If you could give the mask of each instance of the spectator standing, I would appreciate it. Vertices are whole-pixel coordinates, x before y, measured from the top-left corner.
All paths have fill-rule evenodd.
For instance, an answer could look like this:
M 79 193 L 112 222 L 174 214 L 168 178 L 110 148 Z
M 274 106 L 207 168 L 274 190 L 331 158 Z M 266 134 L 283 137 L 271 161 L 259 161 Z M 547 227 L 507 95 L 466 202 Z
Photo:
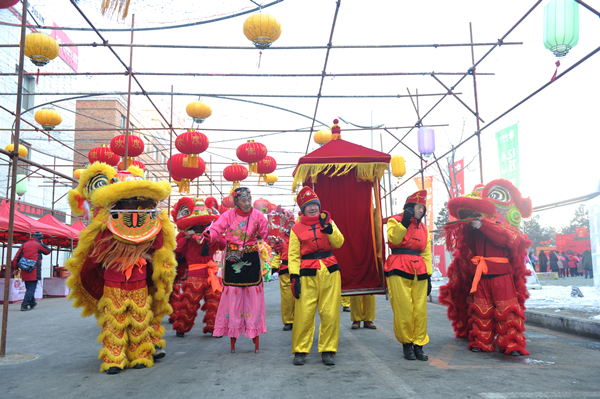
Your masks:
M 42 242 L 43 234 L 39 232 L 35 232 L 29 240 L 22 245 L 12 262 L 12 267 L 16 270 L 19 261 L 22 257 L 36 261 L 36 264 L 32 271 L 28 272 L 21 270 L 21 277 L 25 284 L 26 288 L 26 292 L 21 307 L 21 311 L 26 311 L 31 310 L 37 306 L 37 302 L 35 300 L 35 292 L 38 280 L 41 280 L 41 267 L 42 255 L 47 255 L 51 253 L 51 249 Z
M 547 272 L 548 270 L 548 258 L 544 251 L 542 249 L 539 254 L 538 260 L 539 264 L 539 271 L 542 272 Z
M 559 260 L 555 252 L 554 251 L 550 251 L 549 254 L 549 263 L 550 271 L 559 273 L 559 267 L 558 262 Z
M 589 278 L 593 278 L 593 265 L 591 253 L 589 250 L 585 250 L 582 255 L 582 259 L 584 274 L 586 279 L 587 279 L 589 275 Z
M 567 255 L 568 262 L 569 266 L 569 272 L 571 277 L 573 277 L 577 276 L 577 259 L 575 255 L 571 252 L 570 251 Z

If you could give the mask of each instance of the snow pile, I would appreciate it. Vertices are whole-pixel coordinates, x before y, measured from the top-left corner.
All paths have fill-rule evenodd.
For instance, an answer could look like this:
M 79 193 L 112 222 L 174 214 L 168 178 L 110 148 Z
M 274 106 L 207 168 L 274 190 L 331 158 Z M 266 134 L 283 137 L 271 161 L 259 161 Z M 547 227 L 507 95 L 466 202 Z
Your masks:
M 593 287 L 578 287 L 584 295 L 583 298 L 575 297 L 571 297 L 572 286 L 545 286 L 540 290 L 529 290 L 530 297 L 525 304 L 528 309 L 553 309 L 557 308 L 600 313 L 600 289 Z M 599 315 L 594 318 L 600 320 Z

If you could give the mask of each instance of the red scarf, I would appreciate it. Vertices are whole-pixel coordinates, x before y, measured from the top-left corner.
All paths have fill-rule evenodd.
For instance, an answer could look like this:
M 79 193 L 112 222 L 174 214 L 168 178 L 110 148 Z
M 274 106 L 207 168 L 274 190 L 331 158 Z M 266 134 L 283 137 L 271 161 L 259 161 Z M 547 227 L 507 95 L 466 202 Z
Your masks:
M 246 217 L 250 215 L 252 213 L 252 209 L 249 209 L 251 210 L 247 212 L 243 212 L 240 208 L 236 208 L 235 210 L 238 215 Z

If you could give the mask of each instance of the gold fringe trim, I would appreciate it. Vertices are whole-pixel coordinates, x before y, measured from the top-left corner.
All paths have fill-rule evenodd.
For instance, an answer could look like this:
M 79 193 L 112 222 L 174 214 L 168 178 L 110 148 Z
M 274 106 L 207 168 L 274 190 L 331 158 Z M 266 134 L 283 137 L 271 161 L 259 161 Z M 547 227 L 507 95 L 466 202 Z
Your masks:
M 103 372 L 107 370 L 111 367 L 118 367 L 123 369 L 126 368 L 129 364 L 125 351 L 117 357 L 113 356 L 108 349 L 102 348 L 99 352 L 98 360 L 104 360 L 104 357 L 108 358 L 110 362 L 108 363 L 104 362 L 101 364 L 100 371 Z
M 125 19 L 128 14 L 129 7 L 130 3 L 130 0 L 103 0 L 101 8 L 102 15 L 104 16 L 108 13 L 110 18 L 118 8 L 117 16 L 121 18 L 121 19 Z
M 154 363 L 152 358 L 149 359 L 145 358 L 139 358 L 132 361 L 131 362 L 128 366 L 128 368 L 134 368 L 132 367 L 138 364 L 143 364 L 147 366 L 145 367 L 153 367 Z M 155 349 L 153 348 L 152 348 L 153 350 Z
M 378 180 L 382 178 L 384 171 L 388 168 L 388 163 L 378 162 L 372 163 L 340 163 L 318 164 L 304 164 L 299 166 L 296 172 L 292 186 L 292 191 L 295 191 L 298 185 L 308 180 L 316 183 L 319 174 L 330 177 L 342 176 L 348 173 L 354 169 L 358 181 L 368 181 L 372 182 L 376 179 Z

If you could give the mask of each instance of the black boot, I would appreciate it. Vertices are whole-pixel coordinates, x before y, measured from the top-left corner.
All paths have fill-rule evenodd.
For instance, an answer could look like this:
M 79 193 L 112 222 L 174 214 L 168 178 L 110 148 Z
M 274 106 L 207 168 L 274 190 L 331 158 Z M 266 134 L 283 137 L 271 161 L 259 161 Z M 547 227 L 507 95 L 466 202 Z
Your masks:
M 184 337 L 185 334 L 180 332 L 176 332 L 176 336 L 179 337 Z
M 330 366 L 335 365 L 335 353 L 333 352 L 323 352 L 322 355 L 322 362 L 326 365 Z
M 136 364 L 134 367 L 133 365 L 133 369 L 141 369 L 146 368 L 146 365 L 144 364 L 138 363 L 140 364 Z
M 293 360 L 293 364 L 296 365 L 304 365 L 306 362 L 306 358 L 307 354 L 305 353 L 295 353 L 294 359 Z
M 407 344 L 403 344 L 403 348 L 404 358 L 408 360 L 415 360 L 416 358 L 412 342 Z
M 121 368 L 115 367 L 110 367 L 106 372 L 107 374 L 112 375 L 118 374 L 121 370 Z
M 522 356 L 521 352 L 519 351 L 511 351 L 510 354 L 512 356 Z
M 291 323 L 287 324 L 284 324 L 283 331 L 291 331 L 293 327 L 293 324 Z
M 418 345 L 414 345 L 413 347 L 414 349 L 414 353 L 416 357 L 416 359 L 423 361 L 428 361 L 428 357 L 423 351 L 423 347 Z

